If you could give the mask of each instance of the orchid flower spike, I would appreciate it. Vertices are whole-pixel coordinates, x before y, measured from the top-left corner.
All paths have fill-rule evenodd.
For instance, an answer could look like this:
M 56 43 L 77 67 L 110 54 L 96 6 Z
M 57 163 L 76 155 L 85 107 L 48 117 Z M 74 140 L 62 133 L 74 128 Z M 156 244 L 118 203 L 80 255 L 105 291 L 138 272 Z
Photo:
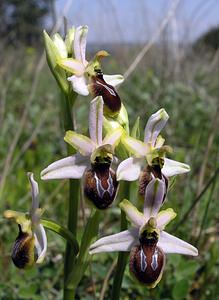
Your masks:
M 41 172 L 41 177 L 43 180 L 56 179 L 62 179 L 71 178 L 78 179 L 83 177 L 84 181 L 84 191 L 85 195 L 97 208 L 102 209 L 107 208 L 113 201 L 116 195 L 118 184 L 115 172 L 111 167 L 114 157 L 114 149 L 118 144 L 123 133 L 123 129 L 121 127 L 114 130 L 107 134 L 102 141 L 103 107 L 103 102 L 102 97 L 99 96 L 92 100 L 90 105 L 89 126 L 90 138 L 77 133 L 73 131 L 67 131 L 64 140 L 79 151 L 76 154 L 65 158 L 53 163 Z
M 131 275 L 141 283 L 146 285 L 150 288 L 154 288 L 161 279 L 165 264 L 165 254 L 170 253 L 176 253 L 194 256 L 198 256 L 198 251 L 195 247 L 184 241 L 164 231 L 165 226 L 173 219 L 177 216 L 171 208 L 159 212 L 165 192 L 165 187 L 163 181 L 157 178 L 153 178 L 150 182 L 146 191 L 143 213 L 139 212 L 128 200 L 124 200 L 120 203 L 120 207 L 125 213 L 127 217 L 131 222 L 133 227 L 127 230 L 100 239 L 90 246 L 89 254 L 94 254 L 104 252 L 125 251 L 130 252 L 130 258 L 129 263 Z
M 134 156 L 122 161 L 117 170 L 117 180 L 133 181 L 139 179 L 140 181 L 139 194 L 144 197 L 146 188 L 148 184 L 152 179 L 157 178 L 161 179 L 165 183 L 167 191 L 168 185 L 168 177 L 188 172 L 190 171 L 189 165 L 166 158 L 164 153 L 170 152 L 170 148 L 167 146 L 163 146 L 165 141 L 159 134 L 166 124 L 169 118 L 167 113 L 163 108 L 151 115 L 146 125 L 144 135 L 144 143 L 138 140 L 129 136 L 125 136 L 122 141 L 125 146 Z M 164 197 L 165 199 L 166 191 Z
M 38 185 L 34 178 L 33 173 L 27 173 L 31 185 L 32 197 L 32 204 L 29 213 L 23 213 L 15 211 L 9 210 L 4 212 L 4 218 L 14 219 L 18 225 L 19 229 L 19 233 L 15 241 L 13 248 L 12 255 L 12 259 L 16 267 L 21 268 L 27 268 L 32 266 L 36 263 L 41 263 L 44 259 L 46 253 L 47 247 L 47 239 L 46 234 L 44 228 L 40 222 L 40 217 L 42 213 L 41 209 L 39 207 L 39 194 Z M 34 252 L 36 248 L 36 253 Z
M 91 92 L 94 97 L 98 96 L 102 96 L 105 105 L 104 108 L 104 112 L 112 115 L 116 114 L 120 111 L 121 107 L 121 101 L 119 96 L 113 87 L 115 87 L 122 83 L 124 79 L 122 75 L 103 75 L 101 71 L 100 59 L 109 55 L 106 51 L 99 51 L 94 58 L 94 59 L 89 62 L 87 61 L 85 56 L 86 48 L 86 42 L 88 30 L 88 26 L 78 26 L 75 31 L 73 46 L 74 54 L 75 58 L 63 58 L 58 61 L 59 66 L 60 66 L 73 75 L 68 78 L 72 85 L 73 90 L 77 93 L 81 95 L 86 96 Z

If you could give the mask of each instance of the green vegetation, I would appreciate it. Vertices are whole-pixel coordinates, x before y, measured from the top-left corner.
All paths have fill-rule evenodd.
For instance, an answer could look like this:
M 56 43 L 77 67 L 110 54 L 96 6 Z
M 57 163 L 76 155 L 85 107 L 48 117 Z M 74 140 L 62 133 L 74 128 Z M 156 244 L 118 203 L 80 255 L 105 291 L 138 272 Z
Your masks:
M 218 218 L 219 220 L 217 197 L 219 190 L 218 177 L 219 159 L 218 155 L 219 137 L 217 128 L 219 124 L 218 85 L 218 70 L 212 63 L 214 53 L 208 53 L 204 56 L 193 55 L 190 50 L 188 55 L 179 62 L 180 73 L 175 72 L 176 65 L 170 52 L 167 59 L 155 46 L 148 54 L 144 62 L 120 88 L 120 95 L 128 110 L 132 127 L 137 116 L 141 117 L 142 130 L 149 116 L 159 108 L 164 106 L 170 117 L 169 124 L 162 133 L 171 145 L 175 145 L 172 158 L 187 163 L 191 166 L 191 173 L 178 177 L 174 184 L 174 193 L 170 193 L 165 207 L 171 206 L 178 214 L 176 221 L 168 226 L 168 231 L 197 246 L 200 254 L 196 259 L 177 255 L 168 255 L 167 264 L 163 278 L 158 287 L 153 290 L 148 290 L 131 279 L 127 265 L 123 282 L 121 299 L 146 299 L 179 300 L 190 299 L 194 300 L 219 299 L 219 287 L 218 283 L 219 269 Z M 64 226 L 66 222 L 67 191 L 68 187 L 66 181 L 56 181 L 42 182 L 39 178 L 40 171 L 50 163 L 65 156 L 66 146 L 60 136 L 64 136 L 64 125 L 59 123 L 60 105 L 60 93 L 45 63 L 38 77 L 39 53 L 33 47 L 16 50 L 10 48 L 1 52 L 2 62 L 0 71 L 2 79 L 0 83 L 0 122 L 1 126 L 0 145 L 0 208 L 1 214 L 6 209 L 25 211 L 29 206 L 31 200 L 29 185 L 26 175 L 26 171 L 33 171 L 40 185 L 41 206 L 45 208 L 44 218 L 50 218 Z M 16 225 L 0 217 L 0 251 L 1 255 L 0 272 L 0 298 L 13 300 L 30 299 L 62 299 L 64 241 L 52 232 L 48 232 L 48 253 L 44 263 L 27 271 L 21 271 L 15 268 L 10 259 L 11 248 L 17 234 Z M 114 260 L 118 257 L 116 253 L 95 255 L 78 289 L 80 299 L 99 299 L 104 280 L 108 280 L 104 299 L 109 299 L 113 281 Z M 101 215 L 100 236 L 118 232 L 120 227 L 119 210 L 115 204 L 112 209 Z M 88 129 L 86 123 L 88 112 L 87 98 L 78 97 L 76 105 L 77 130 L 83 133 Z M 129 54 L 125 59 L 118 56 L 108 62 L 106 73 L 121 73 L 126 70 L 127 62 L 131 60 Z M 79 228 L 84 228 L 83 203 L 81 205 Z M 132 185 L 133 203 L 136 199 L 135 182 Z M 90 215 L 85 205 L 85 219 Z M 137 49 L 131 48 L 131 58 Z M 17 136 L 18 139 L 13 150 L 12 146 Z M 187 212 L 192 205 L 193 209 L 188 216 Z M 128 47 L 125 52 L 130 52 Z

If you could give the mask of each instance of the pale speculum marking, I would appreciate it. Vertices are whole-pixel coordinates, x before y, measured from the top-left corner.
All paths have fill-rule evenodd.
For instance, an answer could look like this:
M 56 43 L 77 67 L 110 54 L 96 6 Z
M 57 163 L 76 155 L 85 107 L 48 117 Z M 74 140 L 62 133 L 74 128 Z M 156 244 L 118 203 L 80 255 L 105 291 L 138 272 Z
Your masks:
M 152 259 L 151 266 L 154 271 L 158 268 L 158 249 L 155 249 L 155 251 L 153 255 L 152 254 Z
M 145 271 L 147 267 L 147 258 L 145 254 L 144 253 L 143 249 L 141 248 L 140 252 L 140 256 L 141 270 L 142 272 L 146 272 Z
M 111 175 L 109 170 L 108 180 L 107 178 L 107 180 L 108 188 L 106 189 L 102 186 L 102 182 L 101 181 L 96 174 L 95 172 L 94 177 L 96 181 L 96 183 L 97 191 L 101 199 L 107 191 L 112 198 L 113 192 L 114 194 L 114 189 L 112 176 Z

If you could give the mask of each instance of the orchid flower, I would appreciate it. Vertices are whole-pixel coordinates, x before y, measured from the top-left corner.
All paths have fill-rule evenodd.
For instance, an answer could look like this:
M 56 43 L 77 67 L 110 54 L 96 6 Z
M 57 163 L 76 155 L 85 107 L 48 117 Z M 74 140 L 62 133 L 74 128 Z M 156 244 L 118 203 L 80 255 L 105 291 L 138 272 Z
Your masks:
M 84 181 L 84 192 L 86 197 L 99 209 L 107 208 L 111 204 L 115 197 L 117 190 L 118 184 L 114 170 L 111 168 L 111 164 L 114 158 L 113 156 L 115 148 L 119 142 L 123 132 L 123 128 L 118 128 L 107 134 L 102 141 L 103 107 L 103 102 L 102 97 L 99 96 L 92 100 L 90 105 L 89 126 L 90 138 L 77 133 L 73 131 L 67 131 L 64 140 L 76 149 L 78 150 L 78 153 L 55 162 L 50 165 L 40 173 L 43 180 L 56 179 L 62 179 L 71 178 L 78 179 L 83 177 Z
M 146 125 L 144 135 L 144 143 L 138 140 L 129 136 L 124 137 L 122 142 L 130 152 L 134 154 L 134 156 L 122 161 L 118 167 L 117 172 L 117 180 L 121 180 L 132 181 L 140 179 L 140 186 L 139 191 L 140 195 L 144 197 L 146 187 L 150 180 L 156 177 L 164 181 L 166 185 L 166 190 L 168 185 L 168 177 L 188 172 L 190 171 L 190 167 L 186 164 L 169 159 L 164 156 L 165 152 L 170 151 L 168 146 L 163 146 L 165 140 L 159 135 L 161 130 L 163 129 L 166 124 L 169 117 L 167 113 L 164 109 L 161 109 L 155 113 L 151 115 Z
M 131 274 L 140 282 L 147 285 L 148 287 L 153 288 L 157 285 L 161 278 L 165 265 L 165 254 L 172 253 L 176 253 L 194 256 L 198 256 L 198 251 L 195 247 L 184 241 L 164 231 L 165 226 L 173 219 L 177 216 L 171 208 L 159 212 L 163 199 L 165 191 L 165 186 L 162 180 L 155 178 L 150 181 L 146 190 L 143 213 L 139 212 L 129 201 L 125 199 L 120 203 L 120 207 L 125 213 L 127 217 L 134 226 L 128 230 L 127 230 L 100 239 L 90 246 L 89 254 L 94 254 L 104 252 L 125 251 L 130 252 L 130 260 L 129 262 Z
M 14 219 L 18 225 L 19 229 L 19 233 L 15 241 L 12 254 L 12 259 L 16 267 L 21 268 L 26 268 L 30 267 L 35 263 L 41 263 L 44 259 L 46 253 L 47 247 L 47 239 L 46 234 L 44 228 L 40 222 L 40 217 L 42 213 L 41 209 L 39 207 L 39 191 L 37 182 L 34 179 L 33 173 L 27 173 L 31 185 L 32 197 L 32 204 L 29 213 L 23 213 L 15 211 L 9 210 L 5 211 L 4 214 L 5 218 Z M 35 253 L 34 248 L 36 248 L 36 256 Z
M 71 83 L 74 91 L 80 95 L 87 96 L 91 92 L 95 96 L 102 96 L 107 110 L 113 114 L 118 113 L 121 107 L 121 101 L 117 93 L 114 88 L 115 87 L 122 83 L 124 79 L 122 75 L 103 75 L 101 71 L 99 60 L 104 57 L 109 55 L 106 51 L 99 51 L 96 55 L 94 59 L 89 62 L 87 61 L 85 56 L 86 48 L 86 37 L 87 39 L 88 26 L 78 26 L 75 31 L 73 46 L 74 54 L 75 58 L 64 58 L 59 60 L 58 64 L 67 71 L 73 74 L 72 76 L 68 77 L 68 79 Z

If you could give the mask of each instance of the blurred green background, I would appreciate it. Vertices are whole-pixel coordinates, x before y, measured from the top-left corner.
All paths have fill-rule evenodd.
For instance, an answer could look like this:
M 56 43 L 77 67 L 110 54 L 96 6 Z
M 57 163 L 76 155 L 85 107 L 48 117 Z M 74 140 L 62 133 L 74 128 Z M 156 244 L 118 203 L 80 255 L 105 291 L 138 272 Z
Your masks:
M 26 175 L 26 171 L 33 171 L 39 181 L 41 206 L 45 208 L 44 216 L 65 225 L 66 219 L 67 182 L 61 181 L 43 182 L 39 180 L 39 172 L 52 162 L 66 156 L 66 146 L 63 140 L 64 134 L 63 124 L 60 120 L 60 92 L 47 66 L 43 52 L 42 29 L 46 28 L 50 32 L 55 24 L 60 23 L 60 33 L 64 32 L 62 14 L 67 17 L 69 25 L 84 23 L 89 24 L 90 36 L 87 57 L 91 58 L 96 50 L 105 49 L 112 55 L 104 61 L 103 69 L 106 74 L 124 74 L 141 50 L 154 36 L 171 5 L 171 1 L 158 1 L 152 5 L 150 1 L 137 1 L 130 17 L 130 1 L 104 1 L 96 0 L 91 3 L 87 1 L 23 0 L 1 0 L 0 9 L 0 169 L 0 299 L 62 299 L 64 241 L 52 233 L 48 231 L 48 253 L 44 263 L 27 271 L 22 271 L 15 268 L 10 259 L 11 248 L 17 234 L 17 225 L 3 219 L 2 214 L 5 209 L 27 211 L 30 204 L 30 188 Z M 166 268 L 162 280 L 156 289 L 150 291 L 132 281 L 127 265 L 122 287 L 121 299 L 203 300 L 208 299 L 219 300 L 219 213 L 218 206 L 219 186 L 218 182 L 219 150 L 219 28 L 215 13 L 219 15 L 218 1 L 195 1 L 189 7 L 189 2 L 181 0 L 174 16 L 150 48 L 140 63 L 119 89 L 119 93 L 129 113 L 131 127 L 138 115 L 141 117 L 142 132 L 149 115 L 164 106 L 170 117 L 168 124 L 162 133 L 167 144 L 175 148 L 171 158 L 190 164 L 192 172 L 177 178 L 173 187 L 170 191 L 165 207 L 173 207 L 179 216 L 168 227 L 168 231 L 193 244 L 199 249 L 200 254 L 196 259 L 178 255 L 168 255 Z M 78 289 L 78 299 L 109 299 L 117 253 L 96 255 Z M 119 209 L 115 206 L 102 217 L 100 228 L 100 236 L 119 232 Z M 90 98 L 78 97 L 75 109 L 78 131 L 85 133 L 87 128 L 88 105 Z M 84 223 L 81 212 L 79 223 L 79 236 Z M 85 207 L 85 216 L 90 210 Z M 133 182 L 133 198 L 135 189 Z

